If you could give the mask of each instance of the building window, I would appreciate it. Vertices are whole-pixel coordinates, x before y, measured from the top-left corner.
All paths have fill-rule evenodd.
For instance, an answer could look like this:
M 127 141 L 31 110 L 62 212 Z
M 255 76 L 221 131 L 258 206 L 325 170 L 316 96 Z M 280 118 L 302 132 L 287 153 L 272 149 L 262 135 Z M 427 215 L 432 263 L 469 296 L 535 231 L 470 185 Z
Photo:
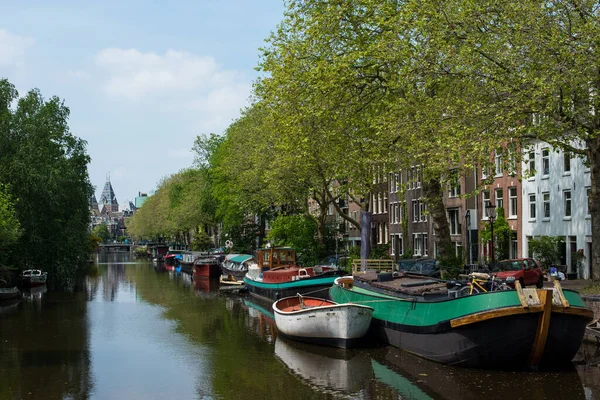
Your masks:
M 453 235 L 457 235 L 461 234 L 461 230 L 460 217 L 459 209 L 449 209 L 448 211 L 450 226 L 450 234 Z
M 483 219 L 487 219 L 488 218 L 485 213 L 485 209 L 490 205 L 491 205 L 490 196 L 490 192 L 486 190 L 487 191 L 482 191 L 482 209 L 484 210 L 483 213 Z
M 586 215 L 590 216 L 590 209 L 589 205 L 590 201 L 590 192 L 591 188 L 590 187 L 586 187 L 586 211 L 587 209 Z
M 398 248 L 398 255 L 402 255 L 403 253 L 403 239 L 402 235 L 398 235 L 397 238 L 397 243 L 396 247 Z
M 496 208 L 503 208 L 503 189 L 496 189 L 495 192 L 495 200 Z
M 565 152 L 563 156 L 564 162 L 564 172 L 570 172 L 571 170 L 571 154 L 567 152 Z
M 536 172 L 535 155 L 535 151 L 530 151 L 529 154 L 529 174 L 532 176 L 534 176 Z
M 529 219 L 536 219 L 536 194 L 529 194 Z
M 378 244 L 381 244 L 383 241 L 383 225 L 384 224 L 380 223 L 378 225 L 378 241 L 377 239 Z
M 509 217 L 516 217 L 517 215 L 517 189 L 516 187 L 512 187 L 510 188 L 509 189 Z
M 386 223 L 384 223 L 384 243 L 387 244 L 389 240 L 389 235 L 388 224 Z
M 414 256 L 421 256 L 422 254 L 422 238 L 421 234 L 413 234 L 413 252 Z
M 427 213 L 426 204 L 423 200 L 419 200 L 419 220 L 422 221 L 427 221 Z
M 543 218 L 550 218 L 550 193 L 548 192 L 544 192 L 543 195 Z
M 456 182 L 458 183 L 451 184 L 449 190 L 449 197 L 451 198 L 455 198 L 460 196 L 461 192 L 461 187 L 460 182 Z
M 378 199 L 378 204 L 377 211 L 378 213 L 382 213 L 384 209 L 383 210 L 382 201 L 382 197 L 381 193 L 378 193 L 377 197 Z
M 496 150 L 495 155 L 495 175 L 498 176 L 502 176 L 503 174 L 502 159 L 502 155 L 501 151 Z
M 428 235 L 425 233 L 422 234 L 423 240 L 423 255 L 427 256 L 428 254 Z
M 549 161 L 549 149 L 547 148 L 542 150 L 542 174 L 545 175 L 549 175 L 550 164 Z
M 563 192 L 564 202 L 564 209 L 565 217 L 570 217 L 571 215 L 571 191 L 569 190 Z
M 419 220 L 419 205 L 417 200 L 412 200 L 413 218 L 413 222 L 418 222 Z
M 421 186 L 421 172 L 420 167 L 417 167 L 415 173 L 416 171 L 416 188 L 420 188 Z
M 385 192 L 383 194 L 383 212 L 386 213 L 388 212 L 388 194 L 389 193 Z

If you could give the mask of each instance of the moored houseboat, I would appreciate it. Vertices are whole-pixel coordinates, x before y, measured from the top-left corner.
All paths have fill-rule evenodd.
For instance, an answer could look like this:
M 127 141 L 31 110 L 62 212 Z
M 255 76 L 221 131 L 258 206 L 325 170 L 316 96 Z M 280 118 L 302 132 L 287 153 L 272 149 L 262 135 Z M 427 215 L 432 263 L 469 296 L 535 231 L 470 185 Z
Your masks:
M 214 257 L 205 257 L 199 258 L 194 261 L 193 270 L 193 279 L 215 279 L 219 277 L 221 272 L 220 267 L 220 263 L 218 259 Z
M 235 280 L 242 281 L 244 277 L 248 270 L 248 265 L 252 263 L 253 259 L 252 255 L 246 254 L 230 254 L 225 256 L 225 258 L 221 266 L 222 274 L 226 276 L 231 275 Z
M 442 281 L 399 274 L 383 278 L 373 271 L 349 277 L 338 278 L 330 291 L 330 298 L 335 301 L 368 305 L 374 308 L 371 332 L 387 343 L 427 359 L 447 364 L 469 367 L 494 368 L 514 368 L 546 366 L 569 363 L 579 349 L 587 324 L 593 317 L 593 312 L 585 307 L 582 300 L 577 292 L 562 289 L 557 281 L 553 290 L 529 288 L 522 288 L 517 282 L 515 290 L 495 291 L 459 297 Z
M 31 287 L 45 285 L 47 277 L 47 272 L 43 272 L 38 269 L 29 269 L 22 271 L 20 278 L 21 278 L 21 284 L 26 287 Z
M 248 270 L 244 278 L 245 285 L 251 295 L 264 300 L 274 300 L 299 294 L 322 298 L 328 298 L 328 291 L 336 278 L 343 273 L 335 267 L 327 266 L 303 267 L 296 265 L 296 255 L 294 249 L 287 247 L 273 247 L 256 250 L 256 262 L 249 265 Z

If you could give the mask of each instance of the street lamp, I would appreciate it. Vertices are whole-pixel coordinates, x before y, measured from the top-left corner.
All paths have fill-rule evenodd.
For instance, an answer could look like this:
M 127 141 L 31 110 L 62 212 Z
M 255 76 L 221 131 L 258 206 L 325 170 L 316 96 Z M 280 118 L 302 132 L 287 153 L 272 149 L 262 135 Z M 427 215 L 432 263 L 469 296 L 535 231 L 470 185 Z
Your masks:
M 491 233 L 491 266 L 493 267 L 495 263 L 494 252 L 494 241 L 493 222 L 497 215 L 497 211 L 495 206 L 491 203 L 488 203 L 488 204 L 485 208 L 486 215 L 490 221 Z

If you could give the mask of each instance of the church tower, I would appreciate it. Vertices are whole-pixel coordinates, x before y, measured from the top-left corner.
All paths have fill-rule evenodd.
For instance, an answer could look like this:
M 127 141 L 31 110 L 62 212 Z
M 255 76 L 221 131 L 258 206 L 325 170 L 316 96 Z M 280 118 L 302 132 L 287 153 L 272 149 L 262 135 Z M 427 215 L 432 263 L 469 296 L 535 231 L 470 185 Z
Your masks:
M 107 176 L 107 180 L 106 182 L 100 198 L 100 202 L 99 202 L 102 207 L 101 214 L 107 214 L 114 213 L 119 211 L 119 206 L 110 181 L 110 176 Z
M 100 214 L 98 202 L 97 202 L 95 194 L 92 194 L 89 201 L 89 205 L 92 215 L 96 216 Z

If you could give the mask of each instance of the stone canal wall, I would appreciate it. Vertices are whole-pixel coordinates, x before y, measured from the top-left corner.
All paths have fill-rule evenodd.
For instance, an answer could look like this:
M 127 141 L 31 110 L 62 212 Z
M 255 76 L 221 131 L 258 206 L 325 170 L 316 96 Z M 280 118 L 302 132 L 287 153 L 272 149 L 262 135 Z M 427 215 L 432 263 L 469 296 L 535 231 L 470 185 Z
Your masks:
M 586 306 L 591 309 L 594 313 L 594 319 L 600 319 L 600 295 L 581 295 L 582 298 Z M 591 335 L 586 332 L 585 339 L 590 340 L 596 342 L 596 338 L 592 335 Z

